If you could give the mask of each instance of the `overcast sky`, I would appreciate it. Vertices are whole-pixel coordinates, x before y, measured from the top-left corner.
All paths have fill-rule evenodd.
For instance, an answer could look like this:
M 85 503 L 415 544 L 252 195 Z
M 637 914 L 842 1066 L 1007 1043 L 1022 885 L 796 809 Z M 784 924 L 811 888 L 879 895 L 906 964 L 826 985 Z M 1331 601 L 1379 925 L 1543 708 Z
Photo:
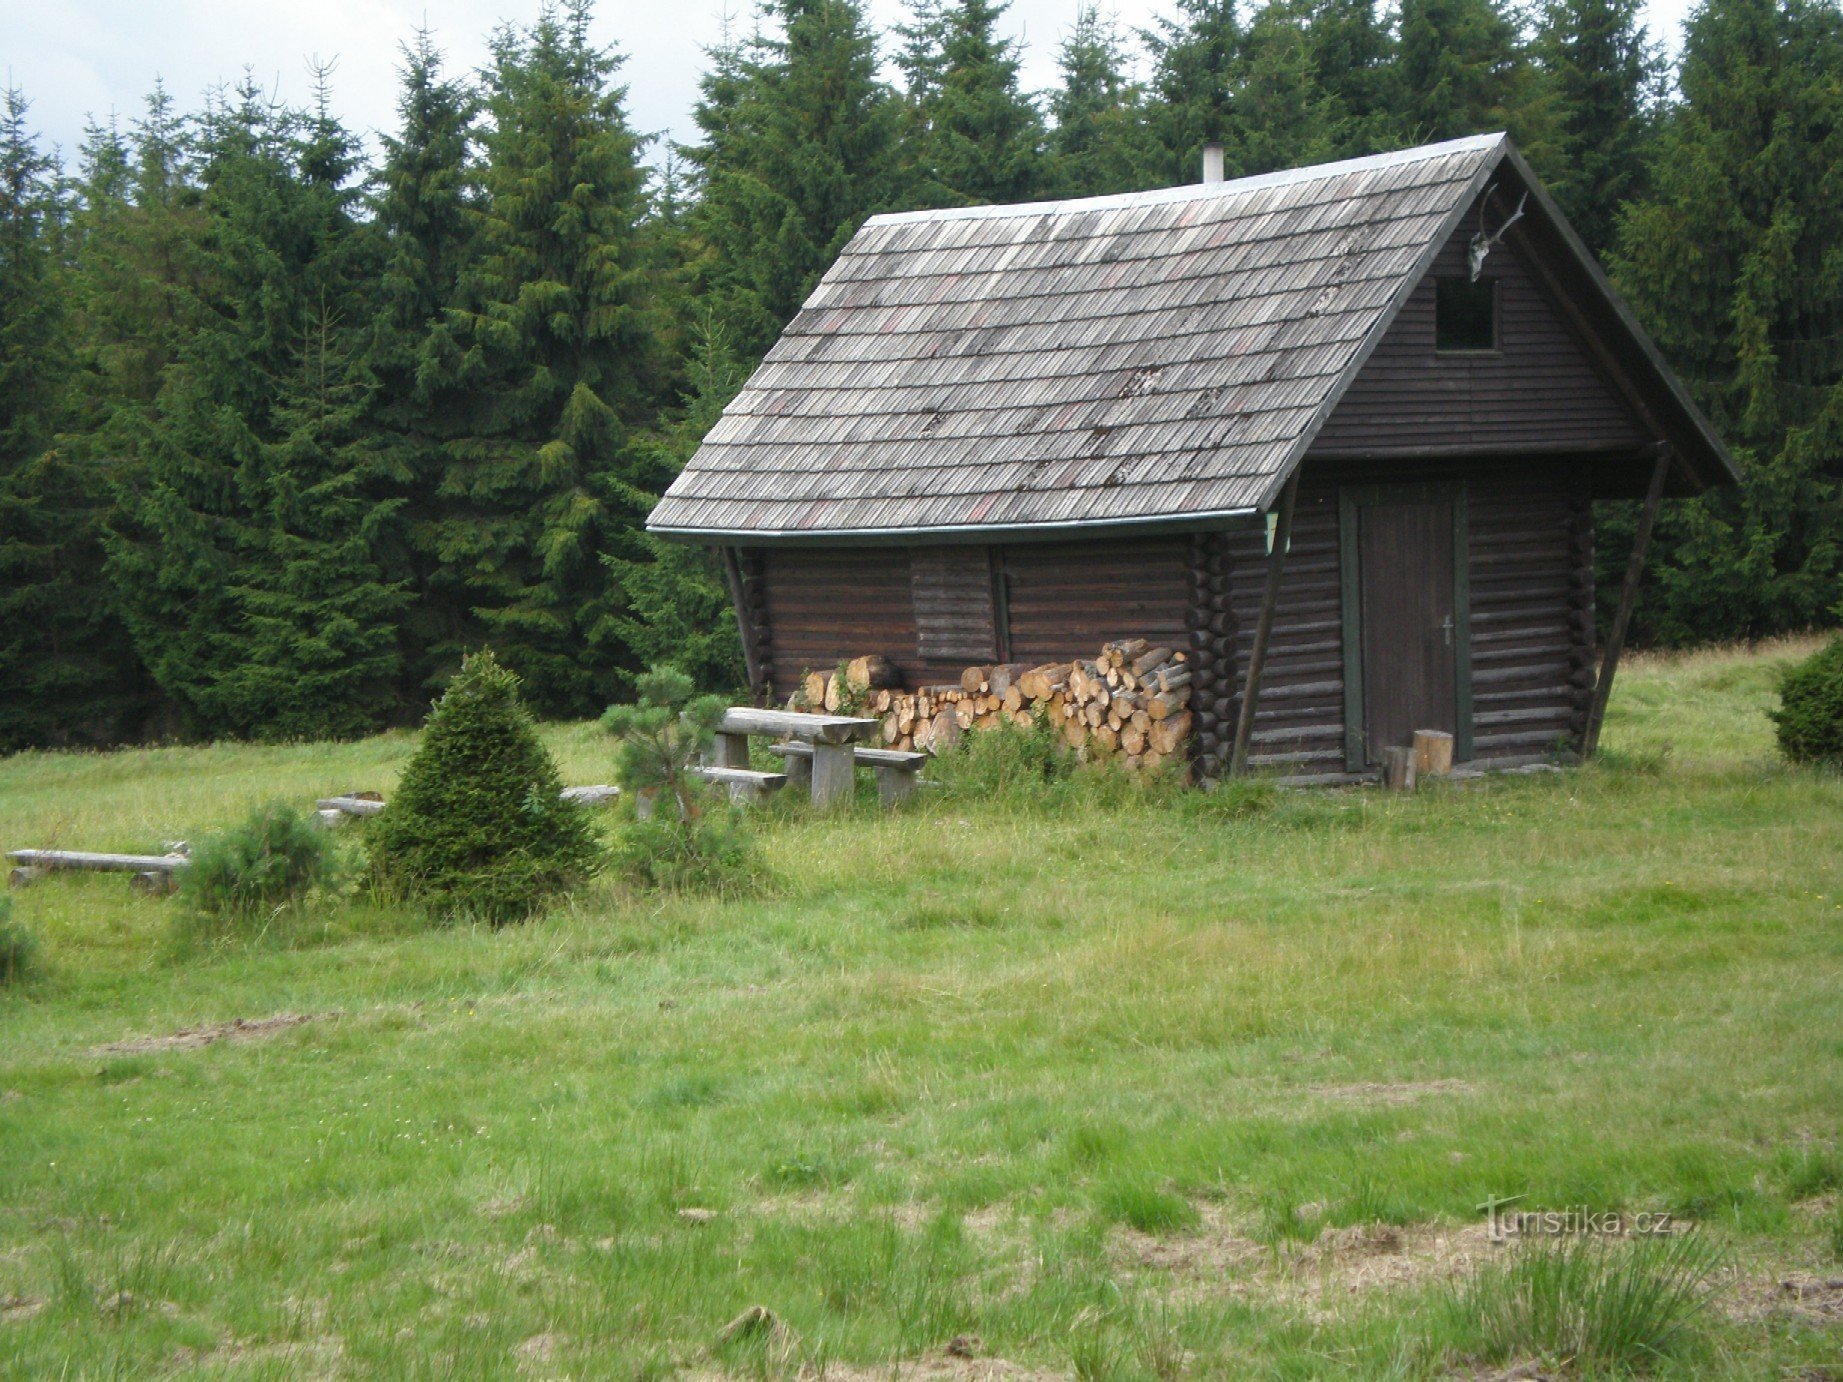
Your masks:
M 286 102 L 306 100 L 313 60 L 335 61 L 335 107 L 351 127 L 364 134 L 393 128 L 400 46 L 426 18 L 453 70 L 477 68 L 485 59 L 485 37 L 499 22 L 527 23 L 537 12 L 540 0 L 0 0 L 0 68 L 31 102 L 30 121 L 36 132 L 74 157 L 87 117 L 132 123 L 156 77 L 162 78 L 182 109 L 195 109 L 207 88 L 237 80 L 246 68 Z M 690 116 L 705 48 L 721 34 L 724 0 L 600 0 L 595 28 L 598 38 L 624 53 L 630 121 L 638 129 L 690 141 L 695 132 Z M 1024 85 L 1033 91 L 1053 84 L 1055 51 L 1072 24 L 1079 0 L 1015 0 L 1002 22 L 1024 42 Z M 1675 49 L 1691 0 L 1647 0 L 1650 30 Z M 1123 31 L 1143 26 L 1172 7 L 1171 0 L 1117 0 L 1114 10 Z M 874 21 L 885 34 L 906 14 L 905 0 L 869 0 Z M 746 25 L 753 0 L 731 0 L 731 11 Z

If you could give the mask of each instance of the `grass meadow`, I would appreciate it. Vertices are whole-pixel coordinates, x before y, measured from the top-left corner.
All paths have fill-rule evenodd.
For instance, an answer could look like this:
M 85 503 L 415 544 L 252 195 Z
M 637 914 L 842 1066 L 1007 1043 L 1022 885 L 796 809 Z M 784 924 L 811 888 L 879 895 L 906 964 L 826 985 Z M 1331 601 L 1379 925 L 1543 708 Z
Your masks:
M 499 931 L 432 926 L 347 889 L 229 944 L 190 938 L 173 901 L 135 895 L 120 876 L 59 876 L 13 894 L 14 917 L 39 939 L 38 977 L 0 990 L 0 1373 L 10 1376 L 411 1377 L 545 1376 L 1003 1377 L 1700 1375 L 1843 1376 L 1843 777 L 1782 766 L 1767 721 L 1777 670 L 1811 643 L 1630 659 L 1594 766 L 1422 790 L 1143 792 L 1093 783 L 1049 793 L 967 780 L 886 816 L 867 800 L 828 820 L 778 806 L 761 820 L 772 883 L 756 898 L 636 895 L 602 880 L 544 919 Z M 0 843 L 139 851 L 221 826 L 261 802 L 392 785 L 415 740 L 399 733 L 346 745 L 192 747 L 0 760 Z M 1479 1205 L 1520 1195 L 1517 1208 L 1668 1215 L 1680 1237 L 1549 1246 L 1491 1241 Z M 605 781 L 609 746 L 591 725 L 546 730 L 567 782 Z

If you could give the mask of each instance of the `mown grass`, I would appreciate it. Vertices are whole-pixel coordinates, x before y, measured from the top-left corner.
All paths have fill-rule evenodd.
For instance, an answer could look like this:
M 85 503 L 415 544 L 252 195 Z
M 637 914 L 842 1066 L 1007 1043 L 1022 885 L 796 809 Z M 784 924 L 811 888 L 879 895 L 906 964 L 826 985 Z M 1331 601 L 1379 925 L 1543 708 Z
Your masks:
M 119 877 L 55 878 L 16 895 L 14 916 L 39 942 L 35 977 L 0 991 L 0 1373 L 469 1376 L 892 1371 L 975 1335 L 981 1352 L 1054 1375 L 1430 1375 L 1528 1358 L 1552 1367 L 1744 1376 L 1835 1362 L 1837 1313 L 1779 1290 L 1788 1275 L 1835 1276 L 1843 1080 L 1843 779 L 1778 765 L 1764 711 L 1795 644 L 1628 663 L 1596 767 L 1418 793 L 1144 792 L 980 778 L 888 817 L 866 802 L 829 821 L 777 806 L 761 828 L 773 884 L 752 900 L 639 895 L 602 882 L 538 922 L 501 931 L 434 927 L 353 894 L 232 945 L 175 943 L 175 903 L 133 895 Z M 142 849 L 235 820 L 263 801 L 391 785 L 414 739 L 395 734 L 346 746 L 176 748 L 110 755 L 26 755 L 0 762 L 0 840 L 20 844 Z M 1724 1255 L 1711 1298 L 1656 1350 L 1561 1358 L 1568 1334 L 1515 1322 L 1521 1248 L 1485 1244 L 1476 1205 L 1510 1194 L 1527 1206 L 1671 1212 Z M 605 780 L 608 748 L 590 726 L 547 731 L 569 782 Z M 284 1013 L 317 1019 L 193 1045 L 146 1039 Z M 720 1343 L 724 1323 L 759 1302 L 779 1323 Z M 1507 1304 L 1486 1331 L 1454 1299 Z

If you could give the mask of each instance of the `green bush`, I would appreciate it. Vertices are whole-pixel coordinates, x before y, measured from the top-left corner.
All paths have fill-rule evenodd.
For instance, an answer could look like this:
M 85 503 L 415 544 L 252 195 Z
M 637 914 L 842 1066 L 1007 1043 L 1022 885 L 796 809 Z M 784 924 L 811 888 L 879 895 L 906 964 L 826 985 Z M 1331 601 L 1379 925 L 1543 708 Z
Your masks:
M 735 813 L 721 805 L 682 822 L 661 811 L 646 819 L 635 818 L 625 823 L 611 851 L 616 874 L 641 886 L 675 890 L 733 893 L 749 892 L 762 881 L 765 872 L 751 834 Z
M 976 802 L 996 799 L 1042 801 L 1076 773 L 1080 760 L 1041 713 L 1026 728 L 1006 720 L 990 728 L 963 734 L 956 746 L 936 753 L 926 775 L 936 783 L 942 798 Z
M 598 872 L 606 859 L 584 808 L 561 799 L 562 782 L 517 694 L 518 679 L 487 651 L 470 656 L 428 718 L 422 742 L 385 810 L 372 820 L 366 842 L 373 878 L 382 890 L 424 903 L 436 917 L 475 918 L 497 926 L 529 917 L 549 900 Z
M 658 666 L 637 678 L 638 703 L 611 707 L 603 717 L 602 726 L 619 740 L 614 776 L 634 808 L 634 816 L 625 823 L 612 853 L 617 874 L 645 887 L 743 892 L 762 880 L 763 869 L 745 822 L 689 770 L 709 748 L 726 705 L 720 697 L 695 695 L 692 680 L 671 666 Z
M 291 805 L 275 802 L 257 809 L 243 822 L 206 838 L 194 849 L 190 866 L 179 872 L 181 898 L 194 916 L 222 922 L 248 922 L 303 899 L 314 887 L 331 883 L 335 871 L 331 841 Z
M 1798 666 L 1787 672 L 1781 683 L 1781 706 L 1773 715 L 1782 752 L 1790 761 L 1843 767 L 1843 636 L 1839 636 Z
M 12 904 L 10 898 L 0 897 L 0 986 L 23 982 L 37 971 L 37 942 L 35 936 L 21 924 L 12 919 Z

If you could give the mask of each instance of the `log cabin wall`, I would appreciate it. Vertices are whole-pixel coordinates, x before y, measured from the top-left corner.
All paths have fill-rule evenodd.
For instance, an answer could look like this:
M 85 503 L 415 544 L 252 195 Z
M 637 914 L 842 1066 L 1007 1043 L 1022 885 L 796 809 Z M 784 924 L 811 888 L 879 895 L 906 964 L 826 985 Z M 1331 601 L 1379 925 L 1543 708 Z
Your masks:
M 848 657 L 880 652 L 896 663 L 911 686 L 927 678 L 917 656 L 908 553 L 900 548 L 760 548 L 771 653 L 772 699 L 784 702 L 807 670 L 829 670 Z
M 1450 238 L 1312 444 L 1311 457 L 1556 452 L 1633 452 L 1648 440 L 1627 405 L 1564 320 L 1512 245 L 1500 242 L 1487 257 L 1481 277 L 1498 283 L 1498 350 L 1486 353 L 1441 354 L 1435 350 L 1436 279 L 1469 276 L 1466 247 L 1479 222 L 1474 208 Z M 1494 230 L 1508 213 L 1496 197 L 1488 223 Z
M 1183 536 L 1139 539 L 1111 539 L 1072 544 L 1016 544 L 1002 550 L 1012 660 L 1034 664 L 1094 657 L 1106 641 L 1138 637 L 1178 649 L 1187 648 L 1188 587 L 1185 576 L 1188 542 Z
M 1463 480 L 1466 494 L 1473 761 L 1546 758 L 1562 741 L 1579 741 L 1591 692 L 1594 654 L 1593 529 L 1587 470 L 1571 463 L 1541 458 L 1531 462 L 1321 467 L 1302 481 L 1255 723 L 1249 765 L 1299 777 L 1340 776 L 1346 772 L 1343 628 L 1338 494 L 1341 483 Z M 1265 528 L 1249 525 L 1229 531 L 1236 694 L 1230 698 L 1229 721 L 1240 711 L 1240 685 L 1250 653 L 1268 563 Z
M 1344 770 L 1344 702 L 1338 502 L 1336 485 L 1302 479 L 1295 509 L 1292 541 L 1286 556 L 1249 751 L 1249 767 L 1298 775 L 1341 774 Z M 1262 525 L 1240 525 L 1227 534 L 1230 561 L 1235 687 L 1226 718 L 1231 729 L 1240 713 L 1241 693 L 1264 592 L 1268 562 L 1266 527 Z
M 999 659 L 1035 663 L 1093 657 L 1108 640 L 1142 636 L 1178 648 L 1187 647 L 1188 592 L 1185 569 L 1188 538 L 1160 537 L 1068 543 L 1019 543 L 1000 547 L 760 548 L 748 555 L 760 562 L 765 627 L 759 634 L 777 700 L 789 696 L 805 671 L 829 669 L 848 658 L 877 652 L 895 663 L 910 687 L 957 680 L 965 666 Z M 985 572 L 992 603 L 988 616 L 969 607 L 970 575 Z
M 1484 761 L 1547 756 L 1561 741 L 1580 744 L 1592 690 L 1595 650 L 1592 511 L 1585 473 L 1503 478 L 1473 485 L 1469 498 L 1469 573 L 1474 759 Z

